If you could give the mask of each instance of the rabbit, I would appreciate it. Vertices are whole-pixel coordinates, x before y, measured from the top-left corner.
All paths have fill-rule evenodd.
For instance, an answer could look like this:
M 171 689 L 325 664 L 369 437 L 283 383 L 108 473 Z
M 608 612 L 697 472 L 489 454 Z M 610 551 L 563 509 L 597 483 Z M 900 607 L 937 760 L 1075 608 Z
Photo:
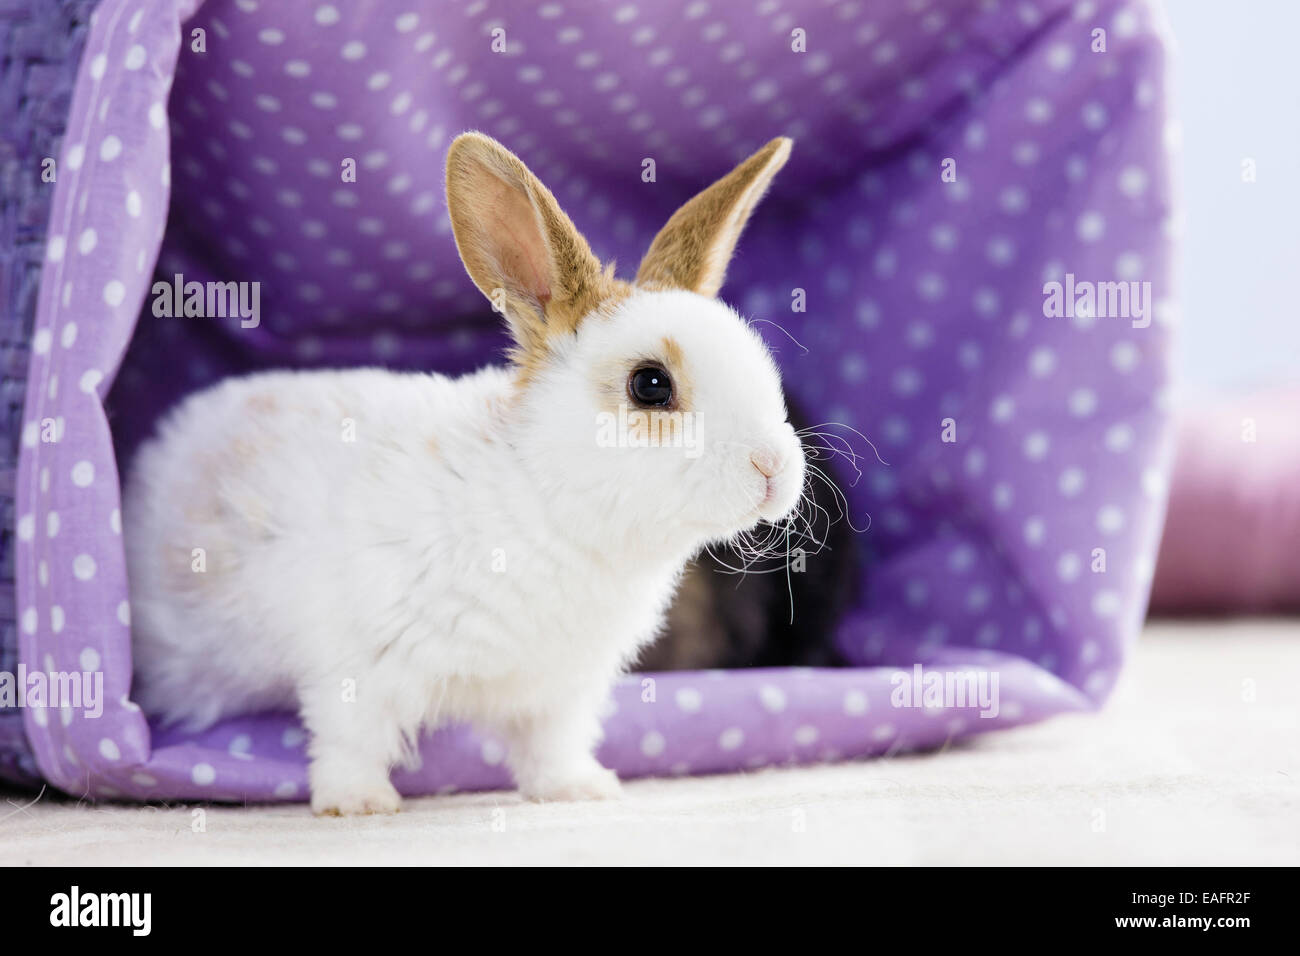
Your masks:
M 311 810 L 321 815 L 396 812 L 401 802 L 389 771 L 415 762 L 420 731 L 459 721 L 499 735 L 521 795 L 537 801 L 611 798 L 621 784 L 594 756 L 611 687 L 656 635 L 685 565 L 700 549 L 796 512 L 805 476 L 803 449 L 788 420 L 779 372 L 759 334 L 716 297 L 743 226 L 792 150 L 791 140 L 777 137 L 679 209 L 656 236 L 631 283 L 604 267 L 553 196 L 519 159 L 490 137 L 470 131 L 452 141 L 446 163 L 447 204 L 457 249 L 472 281 L 504 316 L 512 342 L 507 363 L 458 377 L 368 369 L 266 372 L 223 381 L 178 403 L 133 460 L 122 506 L 133 615 L 134 699 L 164 724 L 201 729 L 231 715 L 296 709 L 307 731 Z

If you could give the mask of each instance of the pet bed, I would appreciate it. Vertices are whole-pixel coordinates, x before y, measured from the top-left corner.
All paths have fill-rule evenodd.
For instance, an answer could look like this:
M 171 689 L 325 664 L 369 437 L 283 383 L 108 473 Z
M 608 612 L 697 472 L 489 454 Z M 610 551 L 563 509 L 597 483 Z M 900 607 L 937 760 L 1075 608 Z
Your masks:
M 0 714 L 0 764 L 6 776 L 97 798 L 299 800 L 306 796 L 304 733 L 290 714 L 231 720 L 200 734 L 153 728 L 131 700 L 130 608 L 118 511 L 120 465 L 177 397 L 226 376 L 263 368 L 372 364 L 458 373 L 499 357 L 504 335 L 457 260 L 442 199 L 444 148 L 458 131 L 476 127 L 505 142 L 548 184 L 602 257 L 628 270 L 675 207 L 775 134 L 795 137 L 795 153 L 745 235 L 722 296 L 761 323 L 793 392 L 818 422 L 837 422 L 858 463 L 837 462 L 865 559 L 863 577 L 835 638 L 850 668 L 631 675 L 614 692 L 599 758 L 625 776 L 730 771 L 788 761 L 830 760 L 941 746 L 953 739 L 1102 704 L 1144 613 L 1164 503 L 1170 435 L 1165 406 L 1170 218 L 1159 23 L 1141 2 L 850 0 L 809 8 L 780 0 L 500 4 L 270 2 L 266 0 L 66 0 L 32 15 L 0 11 L 3 38 L 5 389 L 3 563 L 16 588 L 0 596 L 5 668 L 103 674 L 103 713 L 15 705 Z M 453 727 L 423 740 L 421 765 L 393 775 L 405 794 L 509 785 L 498 740 Z M 153 282 L 258 282 L 260 321 L 156 315 Z M 997 679 L 997 707 L 953 706 L 910 687 L 919 666 Z M 1058 315 L 1044 286 L 1051 283 L 1136 283 L 1129 316 L 1065 295 Z M 42 157 L 58 157 L 56 182 L 41 182 Z

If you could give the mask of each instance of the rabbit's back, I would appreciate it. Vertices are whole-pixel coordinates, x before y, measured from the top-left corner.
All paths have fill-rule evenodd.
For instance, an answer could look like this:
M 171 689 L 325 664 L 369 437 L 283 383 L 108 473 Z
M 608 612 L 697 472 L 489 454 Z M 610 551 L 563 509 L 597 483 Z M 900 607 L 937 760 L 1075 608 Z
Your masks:
M 474 453 L 464 435 L 482 429 L 486 407 L 505 383 L 484 373 L 455 383 L 442 377 L 365 370 L 271 373 L 231 380 L 187 398 L 164 419 L 157 436 L 142 447 L 133 462 L 124 498 L 123 516 L 132 598 L 137 698 L 146 710 L 195 725 L 208 725 L 225 714 L 293 706 L 294 683 L 310 665 L 302 653 L 313 646 L 322 661 L 346 658 L 351 649 L 327 644 L 347 638 L 339 616 L 381 603 L 388 591 L 401 589 L 403 561 L 391 553 L 419 522 L 434 529 L 454 523 L 448 459 Z M 431 540 L 453 540 L 456 528 Z M 366 635 L 352 631 L 360 648 Z

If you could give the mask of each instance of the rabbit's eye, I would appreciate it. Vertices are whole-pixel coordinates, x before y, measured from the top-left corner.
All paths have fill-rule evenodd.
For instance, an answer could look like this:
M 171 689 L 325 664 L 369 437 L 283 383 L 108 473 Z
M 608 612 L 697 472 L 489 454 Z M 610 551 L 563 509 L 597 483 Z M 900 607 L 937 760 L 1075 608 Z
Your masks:
M 628 391 L 635 402 L 643 406 L 664 406 L 669 404 L 673 397 L 672 382 L 666 371 L 658 366 L 642 366 L 634 370 L 628 378 Z

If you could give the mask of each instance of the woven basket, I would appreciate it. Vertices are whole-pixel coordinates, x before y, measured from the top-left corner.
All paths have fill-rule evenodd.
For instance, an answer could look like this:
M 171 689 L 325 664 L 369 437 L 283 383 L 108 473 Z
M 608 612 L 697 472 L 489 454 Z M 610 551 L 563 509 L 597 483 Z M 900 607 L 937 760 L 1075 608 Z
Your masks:
M 17 635 L 14 569 L 15 476 L 22 423 L 30 344 L 47 226 L 55 184 L 42 182 L 42 159 L 58 156 L 90 15 L 98 0 L 0 0 L 0 671 L 15 672 Z M 38 779 L 23 733 L 20 711 L 0 708 L 0 778 L 29 783 Z

